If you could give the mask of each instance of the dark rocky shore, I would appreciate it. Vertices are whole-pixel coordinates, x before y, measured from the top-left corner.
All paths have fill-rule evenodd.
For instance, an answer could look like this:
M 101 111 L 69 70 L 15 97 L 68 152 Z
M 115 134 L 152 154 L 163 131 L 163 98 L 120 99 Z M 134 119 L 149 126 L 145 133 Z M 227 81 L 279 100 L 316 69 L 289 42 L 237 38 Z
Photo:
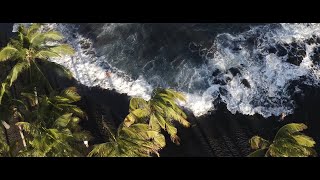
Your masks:
M 305 132 L 317 141 L 316 149 L 319 154 L 320 132 L 320 113 L 318 105 L 320 101 L 320 89 L 304 85 L 306 86 L 298 87 L 303 91 L 295 97 L 296 105 L 295 113 L 286 117 L 281 121 L 279 121 L 280 117 L 271 117 L 266 119 L 259 115 L 249 116 L 238 114 L 231 114 L 223 103 L 217 104 L 217 110 L 207 115 L 196 118 L 189 112 L 189 120 L 193 125 L 189 128 L 183 128 L 179 125 L 178 132 L 181 139 L 181 145 L 177 146 L 168 141 L 166 146 L 160 153 L 162 157 L 181 157 L 185 156 L 198 157 L 232 157 L 247 156 L 251 151 L 249 145 L 249 139 L 255 135 L 259 135 L 267 139 L 272 139 L 279 128 L 283 125 L 292 122 L 303 122 L 310 128 Z M 88 118 L 81 123 L 85 129 L 90 130 L 95 138 L 92 143 L 99 143 L 105 141 L 106 137 L 102 129 L 98 128 L 103 116 L 105 121 L 114 126 L 119 125 L 128 112 L 129 97 L 124 94 L 120 94 L 114 91 L 106 90 L 96 87 L 91 88 L 81 85 L 75 80 L 68 80 L 58 76 L 48 69 L 49 77 L 54 86 L 60 89 L 71 86 L 77 86 L 82 99 L 79 105 L 87 114 Z M 5 44 L 12 31 L 12 24 L 0 24 L 0 43 L 2 47 Z

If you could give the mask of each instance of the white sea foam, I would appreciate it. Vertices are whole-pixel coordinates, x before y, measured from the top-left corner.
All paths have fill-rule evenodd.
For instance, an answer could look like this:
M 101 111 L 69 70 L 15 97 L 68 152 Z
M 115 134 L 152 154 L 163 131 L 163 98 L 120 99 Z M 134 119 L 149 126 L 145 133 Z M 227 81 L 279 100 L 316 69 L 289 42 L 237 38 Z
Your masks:
M 267 49 L 278 44 L 297 42 L 301 43 L 314 35 L 320 38 L 320 24 L 275 24 L 252 27 L 249 31 L 234 35 L 226 33 L 220 34 L 214 40 L 213 49 L 199 49 L 199 54 L 208 62 L 196 67 L 185 58 L 177 58 L 169 63 L 165 59 L 162 54 L 162 49 L 158 50 L 159 55 L 141 64 L 134 58 L 137 53 L 133 47 L 138 46 L 137 33 L 132 33 L 124 38 L 102 46 L 95 50 L 91 40 L 80 35 L 75 26 L 62 24 L 48 24 L 47 27 L 56 29 L 62 32 L 67 38 L 68 43 L 71 43 L 76 50 L 75 56 L 51 60 L 70 69 L 78 81 L 89 87 L 96 86 L 107 89 L 114 89 L 120 93 L 125 93 L 131 96 L 137 96 L 149 99 L 153 88 L 159 86 L 170 87 L 184 92 L 187 96 L 187 102 L 183 105 L 193 111 L 196 116 L 201 116 L 214 109 L 213 101 L 220 97 L 222 101 L 226 103 L 228 110 L 233 113 L 239 112 L 243 114 L 251 115 L 258 113 L 265 117 L 282 113 L 289 114 L 294 111 L 294 103 L 287 90 L 291 80 L 297 80 L 303 76 L 309 79 L 305 82 L 300 82 L 315 85 L 319 85 L 320 73 L 319 66 L 314 64 L 310 58 L 316 45 L 309 45 L 304 43 L 306 48 L 306 55 L 299 66 L 286 62 L 288 55 L 280 57 L 273 53 L 269 53 Z M 105 24 L 96 38 L 101 38 L 118 33 L 117 28 L 128 28 L 129 24 Z M 231 75 L 230 68 L 237 68 L 240 73 L 236 75 Z M 212 77 L 212 72 L 217 69 L 221 72 Z M 246 87 L 243 82 L 244 78 L 251 87 Z M 225 81 L 225 84 L 217 84 L 215 80 Z

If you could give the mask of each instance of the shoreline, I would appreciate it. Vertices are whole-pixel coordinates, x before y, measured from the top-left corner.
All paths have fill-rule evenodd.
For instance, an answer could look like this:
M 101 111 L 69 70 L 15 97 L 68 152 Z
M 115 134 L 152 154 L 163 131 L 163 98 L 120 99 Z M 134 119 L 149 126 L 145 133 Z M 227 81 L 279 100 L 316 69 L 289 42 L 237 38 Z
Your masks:
M 317 105 L 320 100 L 320 88 L 304 86 L 303 92 L 295 98 L 297 105 L 293 114 L 288 115 L 283 121 L 279 122 L 279 117 L 273 116 L 265 118 L 257 114 L 250 116 L 237 113 L 233 114 L 227 110 L 224 104 L 220 103 L 215 111 L 200 117 L 195 117 L 190 111 L 188 116 L 189 120 L 192 124 L 191 128 L 184 128 L 178 125 L 178 134 L 181 139 L 181 146 L 176 146 L 167 139 L 167 146 L 159 153 L 163 157 L 167 157 L 190 156 L 195 157 L 199 156 L 203 157 L 214 156 L 230 156 L 235 157 L 248 155 L 251 151 L 249 145 L 249 139 L 255 135 L 259 135 L 267 139 L 272 139 L 278 128 L 283 125 L 292 122 L 304 122 L 308 127 L 306 133 L 315 139 L 317 143 L 315 148 L 319 154 L 320 134 L 320 112 L 317 108 Z M 83 98 L 79 105 L 88 115 L 88 120 L 82 123 L 84 128 L 90 130 L 96 138 L 94 142 L 101 142 L 104 138 L 100 131 L 96 121 L 99 116 L 104 115 L 106 119 L 115 125 L 119 125 L 128 112 L 129 96 L 126 94 L 120 94 L 113 90 L 104 89 L 97 87 L 88 87 L 81 84 L 75 80 L 69 80 L 63 79 L 52 73 L 51 81 L 55 83 L 58 88 L 63 88 L 71 86 L 76 86 L 80 94 Z M 15 34 L 11 32 L 13 23 L 2 23 L 0 26 L 1 33 L 6 32 L 0 37 L 2 47 L 11 35 Z

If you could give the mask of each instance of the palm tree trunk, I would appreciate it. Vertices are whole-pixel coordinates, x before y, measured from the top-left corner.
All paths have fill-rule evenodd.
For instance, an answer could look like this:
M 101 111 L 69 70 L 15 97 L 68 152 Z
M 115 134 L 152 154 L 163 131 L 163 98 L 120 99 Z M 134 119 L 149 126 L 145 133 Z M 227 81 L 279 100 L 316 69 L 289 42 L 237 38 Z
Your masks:
M 38 101 L 37 88 L 35 86 L 34 88 L 35 102 L 36 107 L 38 105 Z
M 8 128 L 9 130 L 10 126 L 4 121 L 2 121 L 3 127 L 4 125 L 4 130 L 7 144 L 10 146 L 10 143 L 7 131 Z
M 23 143 L 23 145 L 26 149 L 26 143 L 23 132 L 22 131 L 20 127 L 19 128 L 19 133 Z M 11 93 L 14 99 L 16 99 L 17 95 L 16 94 L 15 84 L 11 87 L 10 91 L 11 89 Z M 20 118 L 16 116 L 16 114 L 18 110 L 18 109 L 13 110 L 15 111 L 14 114 L 13 119 L 14 117 L 14 122 L 16 121 L 20 121 Z M 11 68 L 13 66 L 11 61 L 10 64 Z
M 21 126 L 18 126 L 20 135 L 22 139 L 23 145 L 26 149 L 26 141 L 24 135 L 22 131 Z

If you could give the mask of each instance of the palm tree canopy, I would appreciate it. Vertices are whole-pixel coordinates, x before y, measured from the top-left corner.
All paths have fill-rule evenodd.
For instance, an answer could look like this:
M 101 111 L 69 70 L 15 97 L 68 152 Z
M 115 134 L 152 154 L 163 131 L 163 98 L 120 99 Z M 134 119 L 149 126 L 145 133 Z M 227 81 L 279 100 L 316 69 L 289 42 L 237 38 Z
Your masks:
M 61 57 L 65 55 L 73 55 L 75 50 L 69 45 L 58 42 L 64 38 L 62 34 L 56 31 L 43 31 L 41 24 L 33 23 L 28 29 L 22 25 L 19 26 L 18 31 L 18 37 L 15 39 L 11 39 L 9 43 L 5 47 L 0 50 L 0 62 L 10 60 L 14 62 L 15 64 L 7 76 L 5 80 L 1 85 L 0 98 L 0 105 L 1 103 L 3 94 L 5 93 L 6 88 L 11 87 L 12 85 L 23 72 L 32 67 L 30 66 L 35 66 L 35 69 L 40 72 L 41 76 L 46 79 L 43 73 L 38 66 L 36 59 L 45 60 L 56 57 Z M 57 65 L 53 67 L 51 63 L 47 63 L 52 67 L 63 71 L 67 77 L 71 77 L 72 75 L 69 70 L 65 69 L 63 66 Z
M 151 128 L 156 131 L 160 131 L 162 129 L 168 132 L 170 136 L 172 141 L 179 144 L 179 138 L 177 135 L 177 129 L 173 124 L 173 120 L 181 124 L 186 127 L 190 127 L 190 123 L 187 121 L 187 117 L 181 108 L 177 105 L 177 101 L 185 101 L 184 95 L 171 89 L 156 88 L 152 93 L 152 98 L 148 101 L 143 100 L 145 99 L 133 97 L 130 101 L 130 112 L 124 121 L 124 125 L 128 127 L 136 122 L 141 123 L 147 122 Z
M 317 154 L 313 148 L 315 145 L 315 141 L 310 137 L 300 132 L 308 128 L 305 124 L 301 123 L 290 123 L 280 128 L 276 135 L 274 139 L 271 143 L 268 141 L 258 136 L 255 136 L 250 139 L 251 149 L 259 149 L 254 152 L 248 155 L 252 157 L 261 156 L 284 157 L 299 157 L 316 156 Z
M 36 123 L 20 122 L 16 123 L 17 126 L 19 126 L 30 135 L 28 143 L 29 147 L 25 150 L 20 151 L 19 156 L 24 156 L 57 157 L 68 156 L 66 157 L 75 156 L 83 156 L 75 147 L 76 142 L 80 144 L 85 140 L 89 140 L 91 135 L 84 131 L 75 131 L 80 129 L 78 128 L 79 118 L 72 116 L 72 112 L 61 116 L 55 120 L 54 125 L 50 128 L 43 127 L 41 124 Z
M 148 157 L 153 153 L 159 156 L 158 151 L 165 146 L 165 137 L 157 131 L 151 130 L 147 124 L 137 123 L 139 124 L 134 124 L 129 127 L 124 126 L 120 126 L 118 130 L 117 135 L 114 135 L 114 133 L 109 131 L 111 136 L 110 137 L 109 142 L 103 143 L 104 144 L 95 145 L 92 151 L 87 156 L 112 157 Z

